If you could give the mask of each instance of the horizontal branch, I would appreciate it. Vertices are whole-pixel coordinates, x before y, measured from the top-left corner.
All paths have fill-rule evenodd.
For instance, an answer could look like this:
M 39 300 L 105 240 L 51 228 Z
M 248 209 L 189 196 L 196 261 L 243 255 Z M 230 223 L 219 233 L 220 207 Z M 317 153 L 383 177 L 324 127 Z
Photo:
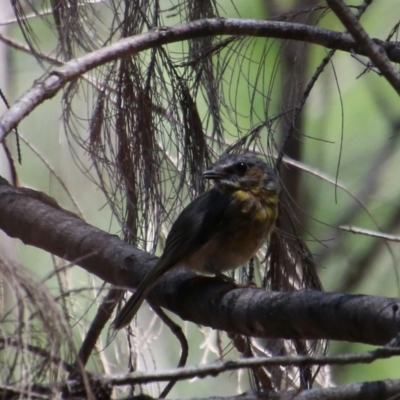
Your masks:
M 133 372 L 125 374 L 115 375 L 106 375 L 98 379 L 104 384 L 116 386 L 141 384 L 174 380 L 184 380 L 196 378 L 204 378 L 208 376 L 216 376 L 223 372 L 256 367 L 317 365 L 319 366 L 334 365 L 344 365 L 360 363 L 370 363 L 374 361 L 400 355 L 400 348 L 395 348 L 385 347 L 370 352 L 355 354 L 346 354 L 331 356 L 313 356 L 309 355 L 299 356 L 259 357 L 241 359 L 233 361 L 220 361 L 209 364 L 197 366 L 171 369 L 163 371 L 145 372 Z
M 34 85 L 0 118 L 0 141 L 26 116 L 44 101 L 53 97 L 67 83 L 79 77 L 83 74 L 99 66 L 122 57 L 131 56 L 148 49 L 167 44 L 206 36 L 227 35 L 273 38 L 308 42 L 330 48 L 363 55 L 367 55 L 364 48 L 358 45 L 351 35 L 328 30 L 313 26 L 287 22 L 237 19 L 204 19 L 170 27 L 161 27 L 139 35 L 122 39 L 115 43 L 92 52 L 79 58 L 74 59 L 46 75 L 43 79 L 35 81 Z M 376 39 L 374 41 L 386 52 L 390 60 L 400 63 L 400 49 L 396 43 L 386 42 Z
M 370 382 L 354 383 L 337 387 L 303 390 L 290 390 L 281 392 L 273 391 L 251 392 L 246 392 L 236 396 L 227 396 L 229 397 L 216 396 L 205 398 L 194 397 L 193 400 L 293 400 L 364 400 L 368 399 L 391 400 L 395 399 L 400 391 L 400 380 L 383 380 Z M 52 395 L 54 391 L 54 384 L 50 387 L 43 385 L 36 385 L 30 386 L 25 389 L 21 389 L 0 384 L 0 398 L 21 398 L 42 399 Z M 103 378 L 97 379 L 95 377 L 90 381 L 98 389 L 103 382 Z M 69 381 L 67 387 L 70 388 L 82 382 Z M 142 399 L 143 396 L 132 397 L 132 399 Z M 60 384 L 59 389 L 61 390 L 67 386 Z M 152 398 L 146 395 L 146 399 L 150 400 Z M 107 377 L 104 381 L 107 381 Z M 191 398 L 186 399 L 191 400 Z
M 262 289 L 231 289 L 230 284 L 214 278 L 197 276 L 183 269 L 178 269 L 164 275 L 148 296 L 154 304 L 167 308 L 185 320 L 238 334 L 267 338 L 308 339 L 320 339 L 341 340 L 374 344 L 384 344 L 397 334 L 400 325 L 399 300 L 361 295 L 351 295 L 310 291 L 286 292 L 267 292 Z M 60 208 L 54 200 L 40 192 L 11 186 L 0 177 L 0 228 L 11 237 L 19 238 L 25 243 L 42 249 L 76 264 L 107 282 L 120 287 L 136 287 L 158 259 L 151 255 L 125 243 L 116 236 L 102 231 L 86 223 L 75 215 Z
M 400 391 L 400 380 L 385 380 L 381 381 L 355 383 L 336 387 L 332 387 L 320 389 L 298 390 L 290 390 L 282 392 L 271 391 L 257 392 L 249 392 L 241 394 L 237 396 L 204 398 L 195 397 L 193 400 L 256 400 L 345 400 L 369 400 L 373 399 L 386 400 L 394 400 Z

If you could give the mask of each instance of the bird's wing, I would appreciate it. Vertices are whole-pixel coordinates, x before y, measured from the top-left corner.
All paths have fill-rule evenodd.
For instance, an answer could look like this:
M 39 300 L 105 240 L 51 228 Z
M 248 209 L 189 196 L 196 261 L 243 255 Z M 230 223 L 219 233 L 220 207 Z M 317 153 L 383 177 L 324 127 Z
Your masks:
M 184 209 L 172 226 L 166 241 L 166 244 L 162 255 L 160 261 L 163 265 L 163 269 L 167 270 L 175 265 L 198 249 L 207 242 L 216 231 L 220 225 L 226 211 L 229 207 L 231 200 L 230 196 L 222 193 L 215 189 L 212 189 L 197 198 Z

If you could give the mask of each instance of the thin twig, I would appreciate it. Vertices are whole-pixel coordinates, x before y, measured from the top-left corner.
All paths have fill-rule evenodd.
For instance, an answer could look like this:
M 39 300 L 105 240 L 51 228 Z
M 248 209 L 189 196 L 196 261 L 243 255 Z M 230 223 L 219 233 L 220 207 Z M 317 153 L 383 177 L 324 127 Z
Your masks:
M 181 380 L 196 378 L 203 378 L 207 376 L 216 376 L 223 372 L 246 368 L 251 368 L 265 366 L 275 366 L 330 365 L 369 364 L 379 359 L 386 359 L 391 357 L 400 355 L 400 348 L 383 347 L 370 352 L 355 354 L 344 354 L 332 356 L 294 356 L 266 357 L 248 358 L 232 361 L 217 362 L 212 364 L 183 368 L 172 369 L 164 371 L 158 371 L 151 373 L 144 373 L 138 372 L 119 375 L 98 377 L 103 384 L 119 386 L 130 384 L 142 384 L 154 382 L 167 381 L 172 379 Z
M 189 346 L 186 338 L 182 330 L 182 328 L 171 319 L 167 315 L 160 307 L 152 303 L 151 306 L 156 313 L 159 317 L 168 327 L 175 336 L 179 342 L 181 346 L 181 355 L 178 364 L 178 368 L 181 368 L 185 366 L 188 358 Z M 165 387 L 159 396 L 159 398 L 165 398 L 175 385 L 178 380 L 171 380 Z
M 383 233 L 367 229 L 351 226 L 342 225 L 338 228 L 352 233 L 359 234 L 361 234 L 367 236 L 379 238 L 395 242 L 400 242 L 400 236 Z
M 85 366 L 102 332 L 104 327 L 109 320 L 112 313 L 117 302 L 121 296 L 122 290 L 115 288 L 111 288 L 101 304 L 98 309 L 95 317 L 92 322 L 78 353 L 78 357 L 82 364 Z

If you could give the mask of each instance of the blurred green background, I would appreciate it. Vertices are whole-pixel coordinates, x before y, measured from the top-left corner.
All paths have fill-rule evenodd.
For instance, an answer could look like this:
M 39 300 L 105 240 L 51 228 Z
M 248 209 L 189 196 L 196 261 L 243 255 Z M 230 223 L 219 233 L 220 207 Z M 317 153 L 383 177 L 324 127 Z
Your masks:
M 302 115 L 301 135 L 296 135 L 302 162 L 341 184 L 365 205 L 365 209 L 343 190 L 306 172 L 299 174 L 298 202 L 304 229 L 304 236 L 318 264 L 318 273 L 326 291 L 340 291 L 381 296 L 399 296 L 398 262 L 400 245 L 337 230 L 340 223 L 378 231 L 377 224 L 385 233 L 398 234 L 400 224 L 400 198 L 398 141 L 399 133 L 399 97 L 386 81 L 373 71 L 365 71 L 365 59 L 337 52 L 312 91 Z M 103 194 L 77 166 L 74 160 L 78 158 L 89 166 L 89 156 L 65 132 L 62 120 L 61 94 L 42 104 L 20 123 L 22 163 L 16 167 L 21 184 L 43 191 L 53 197 L 66 209 L 78 212 L 71 198 L 75 199 L 87 222 L 110 233 L 120 234 L 120 227 L 113 217 Z M 277 114 L 282 108 L 288 88 L 292 85 L 290 68 L 282 71 L 276 64 L 283 51 L 276 43 L 272 45 L 270 53 L 263 59 L 265 40 L 249 40 L 239 50 L 252 60 L 246 66 L 249 77 L 256 77 L 260 61 L 265 61 L 265 91 L 271 84 L 269 115 Z M 52 66 L 45 62 L 42 67 L 35 58 L 21 51 L 2 46 L 1 66 L 4 77 L 1 87 L 11 105 L 25 92 Z M 170 334 L 145 307 L 139 314 L 138 321 L 149 321 L 134 340 L 144 346 L 141 361 L 148 368 L 170 368 L 176 365 L 179 348 Z M 227 90 L 234 98 L 238 113 L 237 122 L 245 132 L 264 117 L 266 93 L 249 100 L 248 82 L 236 75 L 234 58 L 230 70 L 226 72 Z M 318 6 L 319 2 L 285 1 L 238 1 L 221 1 L 221 16 L 264 19 L 299 8 Z M 397 358 L 368 364 L 333 368 L 333 379 L 337 383 L 399 378 Z M 372 37 L 385 39 L 400 18 L 397 0 L 373 2 L 362 18 L 362 24 Z M 212 360 L 215 354 L 216 333 L 206 328 L 200 329 L 185 322 L 184 326 L 190 340 L 189 365 Z M 54 261 L 50 255 L 19 243 L 13 256 L 43 279 L 53 270 Z M 233 377 L 225 373 L 217 385 L 213 379 L 178 384 L 170 396 L 183 396 L 199 392 L 203 396 L 227 394 L 222 379 L 229 383 Z M 31 21 L 39 45 L 43 53 L 54 53 L 56 36 L 43 21 L 37 18 Z M 303 83 L 307 83 L 327 51 L 324 47 L 306 45 L 308 54 L 304 69 Z M 76 267 L 70 271 L 68 279 L 73 287 L 101 287 L 101 282 Z M 329 354 L 369 350 L 370 346 L 332 342 L 329 348 Z M 76 316 L 83 316 L 89 322 L 95 311 L 94 305 L 85 313 L 92 300 L 88 292 L 86 301 L 75 301 Z M 125 371 L 125 365 L 118 365 L 114 345 L 107 347 L 104 337 L 104 356 L 113 371 Z M 23 43 L 24 39 L 17 23 L 1 24 L 3 34 Z M 320 26 L 328 29 L 344 31 L 336 17 L 330 13 L 320 21 Z M 74 104 L 84 114 L 92 108 L 89 94 L 81 93 Z M 94 6 L 106 24 L 110 10 L 105 1 Z M 15 136 L 11 134 L 6 140 L 16 160 Z M 85 334 L 84 320 L 78 323 L 76 342 Z M 2 175 L 7 175 L 7 165 L 2 154 Z M 47 283 L 57 292 L 57 283 L 54 278 Z M 86 135 L 87 121 L 82 121 L 82 138 Z M 70 195 L 61 186 L 55 175 L 65 183 Z M 246 387 L 238 383 L 229 394 Z M 234 123 L 227 121 L 225 128 L 235 130 Z M 169 24 L 176 24 L 176 18 L 171 17 Z M 161 2 L 166 9 L 172 2 Z M 230 342 L 223 337 L 223 346 Z M 169 48 L 179 50 L 179 44 Z M 277 69 L 276 76 L 268 75 Z

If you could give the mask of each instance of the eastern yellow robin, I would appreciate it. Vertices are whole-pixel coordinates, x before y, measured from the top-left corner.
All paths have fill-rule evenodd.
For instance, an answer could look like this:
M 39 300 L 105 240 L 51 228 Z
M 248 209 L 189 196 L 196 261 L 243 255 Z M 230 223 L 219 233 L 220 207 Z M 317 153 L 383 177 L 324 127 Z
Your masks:
M 116 317 L 113 323 L 114 329 L 120 329 L 129 324 L 152 287 L 161 276 L 170 269 L 183 266 L 191 270 L 222 276 L 222 272 L 240 267 L 250 260 L 266 240 L 274 225 L 277 215 L 279 184 L 277 176 L 272 168 L 263 160 L 250 153 L 241 155 L 223 154 L 213 168 L 204 172 L 202 178 L 214 180 L 214 187 L 197 198 L 185 208 L 174 223 L 167 238 L 164 250 L 160 258 Z

